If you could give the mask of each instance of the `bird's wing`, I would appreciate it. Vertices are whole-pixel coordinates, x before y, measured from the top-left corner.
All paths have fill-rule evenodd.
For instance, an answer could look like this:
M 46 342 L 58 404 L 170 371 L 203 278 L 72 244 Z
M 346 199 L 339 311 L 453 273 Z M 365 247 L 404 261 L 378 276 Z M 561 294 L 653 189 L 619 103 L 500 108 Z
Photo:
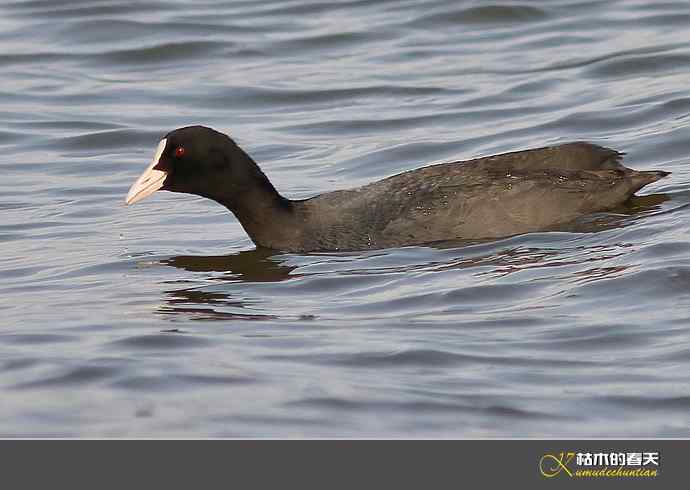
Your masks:
M 512 168 L 519 171 L 537 171 L 549 169 L 556 170 L 626 170 L 621 163 L 624 153 L 600 146 L 584 142 L 575 142 L 560 145 L 513 152 L 472 160 L 465 162 L 481 167 Z

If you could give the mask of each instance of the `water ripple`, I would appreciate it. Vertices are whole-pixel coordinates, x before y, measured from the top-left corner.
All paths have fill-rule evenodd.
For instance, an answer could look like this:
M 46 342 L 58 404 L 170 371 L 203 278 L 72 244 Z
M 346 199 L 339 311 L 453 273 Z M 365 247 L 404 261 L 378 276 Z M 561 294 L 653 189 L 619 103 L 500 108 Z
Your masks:
M 688 166 L 690 5 L 686 2 L 569 0 L 461 4 L 452 0 L 405 0 L 171 2 L 29 0 L 5 2 L 0 20 L 1 183 L 0 344 L 1 436 L 240 437 L 687 437 L 690 351 L 690 171 Z M 127 187 L 149 162 L 158 140 L 171 128 L 199 123 L 227 131 L 255 158 L 282 193 L 295 199 L 358 185 L 424 165 L 577 140 L 587 140 L 624 151 L 630 167 L 673 172 L 621 207 L 565 224 L 557 230 L 488 241 L 451 241 L 425 246 L 350 253 L 292 254 L 254 249 L 239 223 L 222 207 L 198 197 L 158 193 L 139 206 L 123 206 Z

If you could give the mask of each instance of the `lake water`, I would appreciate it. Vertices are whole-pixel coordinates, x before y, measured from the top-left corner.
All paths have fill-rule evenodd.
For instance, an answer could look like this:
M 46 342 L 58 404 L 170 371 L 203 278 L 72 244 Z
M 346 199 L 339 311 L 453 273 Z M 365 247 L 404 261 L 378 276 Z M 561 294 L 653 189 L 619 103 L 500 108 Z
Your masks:
M 510 1 L 314 1 L 156 2 L 35 0 L 2 2 L 0 12 L 0 436 L 131 437 L 509 437 L 690 436 L 690 5 L 687 1 L 610 0 Z M 490 242 L 335 254 L 288 254 L 255 249 L 236 220 L 222 207 L 199 197 L 161 192 L 132 207 L 123 206 L 127 189 L 150 161 L 160 138 L 172 128 L 201 123 L 231 134 L 260 164 L 282 194 L 294 198 L 359 185 L 432 162 L 473 157 L 585 139 L 624 151 L 629 167 L 673 171 L 620 212 L 592 216 L 575 229 L 519 236 Z

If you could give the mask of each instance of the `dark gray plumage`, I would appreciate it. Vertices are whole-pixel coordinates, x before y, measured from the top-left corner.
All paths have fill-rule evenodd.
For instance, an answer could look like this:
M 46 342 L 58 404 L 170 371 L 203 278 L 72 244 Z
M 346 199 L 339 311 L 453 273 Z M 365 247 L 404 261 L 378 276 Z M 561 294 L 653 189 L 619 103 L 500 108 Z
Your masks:
M 629 199 L 638 189 L 667 175 L 664 171 L 635 171 L 621 165 L 622 153 L 595 145 L 581 142 L 503 154 L 466 161 L 440 164 L 409 171 L 357 188 L 326 193 L 306 200 L 289 200 L 281 197 L 254 161 L 227 136 L 209 128 L 194 126 L 172 131 L 164 140 L 162 154 L 151 168 L 165 172 L 165 180 L 159 189 L 192 193 L 216 200 L 234 213 L 257 246 L 296 252 L 383 248 L 426 243 L 457 238 L 466 239 L 496 238 L 540 230 L 547 230 L 586 214 L 612 209 Z M 144 173 L 130 191 L 130 196 L 141 190 Z

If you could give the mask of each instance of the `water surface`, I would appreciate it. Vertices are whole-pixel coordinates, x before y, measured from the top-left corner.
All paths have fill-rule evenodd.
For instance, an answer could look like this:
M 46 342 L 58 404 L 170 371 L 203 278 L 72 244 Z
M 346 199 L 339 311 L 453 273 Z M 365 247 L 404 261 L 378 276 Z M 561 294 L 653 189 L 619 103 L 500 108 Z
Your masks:
M 0 436 L 161 437 L 513 437 L 690 436 L 690 144 L 690 3 L 683 1 L 534 1 L 530 2 L 386 1 L 143 2 L 86 0 L 77 1 L 5 1 L 0 8 L 0 237 L 0 343 Z M 587 140 L 625 151 L 628 166 L 674 172 L 618 211 L 589 217 L 576 227 L 482 243 L 459 243 L 342 254 L 286 254 L 255 249 L 236 220 L 220 206 L 197 197 L 160 193 L 136 206 L 124 207 L 126 190 L 150 159 L 161 136 L 173 128 L 198 122 L 229 133 L 258 161 L 281 192 L 292 199 L 358 185 L 432 162 L 473 157 L 575 140 Z

